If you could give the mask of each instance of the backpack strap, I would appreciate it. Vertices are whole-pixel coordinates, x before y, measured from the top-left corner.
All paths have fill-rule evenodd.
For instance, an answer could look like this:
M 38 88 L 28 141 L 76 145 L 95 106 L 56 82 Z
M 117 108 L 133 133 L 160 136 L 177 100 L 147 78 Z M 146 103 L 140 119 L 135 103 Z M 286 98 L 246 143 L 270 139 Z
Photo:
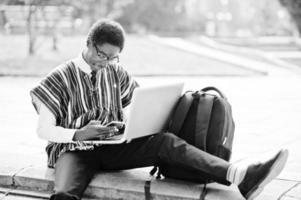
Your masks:
M 178 134 L 183 124 L 190 107 L 192 103 L 193 99 L 192 92 L 190 91 L 188 91 L 181 97 L 176 107 L 169 123 L 168 131 L 175 134 L 176 135 Z
M 150 191 L 151 189 L 151 183 L 153 179 L 153 176 L 151 176 L 148 178 L 149 179 L 145 181 L 144 188 L 145 200 L 149 200 L 153 199 Z
M 207 181 L 204 185 L 202 190 L 200 196 L 199 200 L 205 200 L 207 192 Z
M 197 95 L 199 99 L 199 103 L 197 113 L 197 117 L 196 121 L 197 121 L 196 125 L 195 142 L 195 146 L 205 151 L 206 151 L 206 145 L 207 135 L 209 127 L 211 117 L 211 113 L 213 105 L 214 99 L 215 97 L 212 95 L 207 95 L 206 93 L 200 92 L 196 92 L 195 95 Z
M 218 94 L 219 94 L 220 97 L 224 99 L 227 99 L 226 95 L 220 90 L 213 86 L 209 86 L 204 88 L 200 91 L 205 92 L 210 91 L 214 91 Z

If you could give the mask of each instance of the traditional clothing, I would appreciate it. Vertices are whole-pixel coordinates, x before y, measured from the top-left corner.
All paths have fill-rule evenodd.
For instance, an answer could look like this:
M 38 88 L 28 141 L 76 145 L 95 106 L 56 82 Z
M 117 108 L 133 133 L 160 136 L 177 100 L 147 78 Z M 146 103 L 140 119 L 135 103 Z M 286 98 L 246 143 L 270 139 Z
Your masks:
M 104 125 L 111 121 L 123 121 L 123 115 L 122 108 L 126 107 L 130 102 L 134 90 L 138 85 L 126 71 L 119 65 L 113 64 L 99 70 L 96 75 L 96 83 L 94 87 L 89 76 L 89 75 L 80 68 L 71 60 L 57 67 L 43 79 L 39 85 L 31 90 L 31 96 L 41 101 L 54 115 L 56 119 L 56 125 L 66 128 L 73 129 L 80 129 L 92 120 L 96 120 Z M 48 167 L 54 167 L 59 156 L 66 151 L 83 150 L 92 150 L 96 145 L 93 141 L 83 142 L 76 141 L 68 143 L 59 143 L 49 142 L 46 148 L 48 156 Z M 34 99 L 33 102 L 36 110 L 39 114 L 39 107 Z

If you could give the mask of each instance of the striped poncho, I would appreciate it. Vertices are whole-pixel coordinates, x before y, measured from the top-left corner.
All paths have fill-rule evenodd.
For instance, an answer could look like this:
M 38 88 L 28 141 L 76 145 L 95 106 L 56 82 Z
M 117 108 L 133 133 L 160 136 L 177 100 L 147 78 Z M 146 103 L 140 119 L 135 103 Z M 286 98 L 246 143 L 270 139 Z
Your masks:
M 114 120 L 119 121 L 123 121 L 123 114 L 122 109 L 130 103 L 133 91 L 138 85 L 124 69 L 118 65 L 110 65 L 105 68 L 100 69 L 97 74 L 96 85 L 92 85 L 89 75 L 76 66 L 72 61 L 68 62 L 57 67 L 42 80 L 39 85 L 33 88 L 30 92 L 31 96 L 39 99 L 54 115 L 56 119 L 56 125 L 64 128 L 79 129 L 88 124 L 90 120 L 98 120 L 102 125 Z M 49 142 L 46 148 L 48 159 L 48 167 L 54 167 L 59 156 L 66 151 L 83 150 L 93 150 L 96 145 L 93 141 L 85 142 L 78 142 L 60 143 Z M 33 100 L 33 105 L 39 113 L 39 108 Z

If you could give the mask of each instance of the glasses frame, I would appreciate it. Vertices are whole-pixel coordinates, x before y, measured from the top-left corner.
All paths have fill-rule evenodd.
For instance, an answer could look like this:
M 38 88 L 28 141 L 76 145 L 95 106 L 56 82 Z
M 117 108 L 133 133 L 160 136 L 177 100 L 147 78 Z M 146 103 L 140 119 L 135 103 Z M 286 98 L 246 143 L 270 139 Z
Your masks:
M 107 54 L 106 56 L 106 53 L 98 49 L 98 47 L 97 46 L 94 42 L 93 45 L 96 51 L 96 53 L 98 57 L 99 58 L 104 61 L 111 62 L 116 61 L 114 62 L 119 63 L 119 56 L 117 55 L 113 57 L 110 58 Z

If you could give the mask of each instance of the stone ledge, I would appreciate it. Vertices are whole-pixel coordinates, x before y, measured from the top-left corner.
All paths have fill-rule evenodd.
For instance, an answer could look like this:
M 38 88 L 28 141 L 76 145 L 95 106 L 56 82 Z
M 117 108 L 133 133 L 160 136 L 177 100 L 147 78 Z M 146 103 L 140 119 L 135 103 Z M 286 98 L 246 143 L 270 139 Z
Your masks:
M 18 168 L 6 166 L 7 165 L 2 165 L 0 168 L 0 186 L 9 186 L 13 185 L 13 178 L 14 174 L 16 174 L 19 170 Z
M 91 182 L 85 193 L 85 198 L 90 199 L 95 199 L 99 198 L 104 199 L 125 199 L 138 200 L 145 199 L 144 186 L 145 188 L 145 181 L 150 179 L 148 172 L 149 170 L 144 168 L 138 169 L 109 172 L 100 172 Z M 162 179 L 160 180 L 152 179 L 150 189 L 151 199 L 166 200 L 172 199 L 173 200 L 179 200 L 181 199 L 186 200 L 199 199 L 204 185 L 188 182 L 169 179 Z M 47 194 L 51 193 L 53 190 L 54 170 L 39 166 L 32 166 L 23 170 L 11 177 L 13 185 L 10 184 L 6 187 L 12 187 L 15 189 L 40 192 Z M 233 200 L 240 200 L 244 199 L 240 194 L 236 187 L 233 186 L 229 187 L 215 183 L 207 185 L 206 200 L 226 199 Z M 2 178 L 0 175 L 0 181 L 2 184 Z
M 12 179 L 13 174 L 9 175 L 8 174 L 4 174 L 0 173 L 0 186 L 9 186 L 13 185 L 13 177 Z
M 2 198 L 6 200 L 7 199 L 31 199 L 35 200 L 44 199 L 49 199 L 50 195 L 50 193 L 41 192 L 33 191 L 18 189 L 8 188 L 4 188 L 0 187 L 0 194 L 3 196 L 0 196 L 0 199 L 2 200 Z

